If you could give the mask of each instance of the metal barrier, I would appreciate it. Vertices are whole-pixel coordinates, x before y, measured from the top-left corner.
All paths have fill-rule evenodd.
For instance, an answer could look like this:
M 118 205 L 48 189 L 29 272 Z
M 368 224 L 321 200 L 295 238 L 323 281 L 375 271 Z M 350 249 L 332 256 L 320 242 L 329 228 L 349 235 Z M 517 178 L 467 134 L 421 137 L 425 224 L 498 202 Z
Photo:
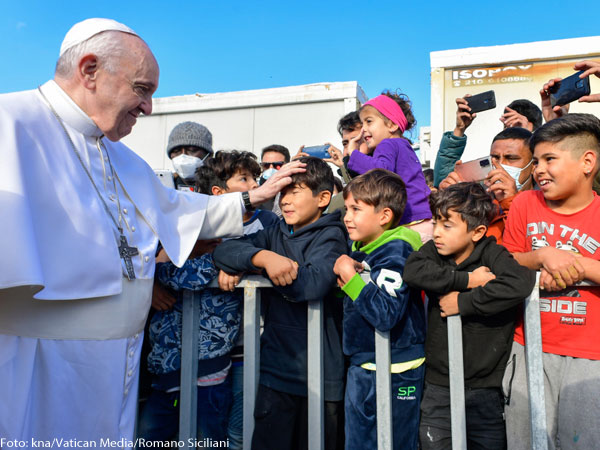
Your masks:
M 530 295 L 525 299 L 524 318 L 526 346 L 526 362 L 531 428 L 531 441 L 533 450 L 547 450 L 547 440 L 542 349 L 539 292 L 539 282 L 540 274 L 539 271 L 536 275 L 536 283 Z M 448 339 L 451 411 L 452 448 L 466 450 L 467 446 L 464 382 L 463 348 L 462 343 L 462 324 L 460 315 L 448 316 Z
M 250 275 L 244 277 L 236 288 L 244 288 L 244 315 L 243 319 L 244 341 L 244 365 L 243 444 L 244 450 L 250 449 L 254 423 L 254 408 L 259 379 L 260 357 L 260 288 L 273 287 L 270 281 L 258 275 Z M 199 305 L 194 299 L 193 292 L 185 290 L 183 294 L 183 308 L 180 411 L 179 432 L 179 440 L 185 443 L 195 443 L 197 416 L 197 384 L 189 381 L 197 379 L 197 353 Z M 308 442 L 310 450 L 319 450 L 324 448 L 324 394 L 323 343 L 323 315 L 322 302 L 308 302 L 308 328 L 307 332 L 308 360 Z M 391 376 L 389 371 L 376 371 L 377 410 L 378 418 L 377 424 L 378 450 L 392 450 L 393 440 L 391 430 L 392 419 L 391 404 Z M 376 355 L 376 364 L 382 367 L 391 367 L 389 332 L 375 332 Z M 216 280 L 208 286 L 218 287 Z M 193 444 L 188 446 L 189 450 L 194 448 Z
M 259 379 L 260 359 L 260 289 L 273 287 L 270 281 L 258 275 L 245 276 L 236 287 L 244 289 L 244 364 L 243 447 L 250 450 L 254 421 L 253 415 Z M 539 298 L 539 272 L 534 288 L 525 301 L 524 311 L 527 375 L 528 382 L 532 449 L 537 450 L 547 450 L 547 437 Z M 199 307 L 191 291 L 184 291 L 183 298 L 182 360 L 181 367 L 180 441 L 193 443 L 196 436 L 197 398 L 197 385 L 188 381 L 197 379 L 197 348 Z M 322 302 L 309 302 L 308 307 L 308 420 L 309 450 L 324 449 L 324 430 L 323 315 Z M 462 332 L 462 325 L 460 315 L 448 317 L 449 369 L 450 381 L 452 445 L 453 449 L 467 449 Z M 376 370 L 377 412 L 377 432 L 378 450 L 389 450 L 393 449 L 391 390 L 391 374 L 389 370 Z M 376 366 L 381 367 L 391 367 L 389 333 L 375 330 Z M 216 280 L 209 287 L 218 287 Z

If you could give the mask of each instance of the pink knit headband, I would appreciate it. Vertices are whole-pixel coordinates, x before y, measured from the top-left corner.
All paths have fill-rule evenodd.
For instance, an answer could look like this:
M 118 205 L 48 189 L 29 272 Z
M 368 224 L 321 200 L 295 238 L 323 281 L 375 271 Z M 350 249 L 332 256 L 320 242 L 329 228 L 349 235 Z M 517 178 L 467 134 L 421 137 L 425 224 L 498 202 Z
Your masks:
M 402 110 L 395 100 L 385 95 L 380 95 L 368 101 L 364 105 L 368 105 L 373 107 L 398 126 L 402 133 L 407 129 L 408 122 Z

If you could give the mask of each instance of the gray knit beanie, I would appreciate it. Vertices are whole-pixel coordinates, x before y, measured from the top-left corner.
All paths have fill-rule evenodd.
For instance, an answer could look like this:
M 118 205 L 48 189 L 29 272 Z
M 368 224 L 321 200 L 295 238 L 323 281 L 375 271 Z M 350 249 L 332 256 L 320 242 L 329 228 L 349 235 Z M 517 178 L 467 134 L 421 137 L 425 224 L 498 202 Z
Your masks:
M 167 150 L 167 154 L 169 157 L 172 150 L 180 146 L 194 146 L 202 148 L 212 154 L 213 153 L 212 144 L 212 134 L 205 126 L 195 122 L 187 121 L 179 124 L 172 130 L 169 136 Z

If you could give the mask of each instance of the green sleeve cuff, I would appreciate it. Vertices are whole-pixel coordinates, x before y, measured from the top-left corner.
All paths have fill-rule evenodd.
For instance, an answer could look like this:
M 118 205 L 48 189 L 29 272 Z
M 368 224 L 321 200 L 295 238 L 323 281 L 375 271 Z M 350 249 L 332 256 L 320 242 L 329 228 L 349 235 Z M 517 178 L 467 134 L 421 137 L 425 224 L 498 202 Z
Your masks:
M 358 298 L 359 294 L 366 285 L 365 281 L 361 278 L 360 274 L 356 273 L 341 289 L 354 301 Z

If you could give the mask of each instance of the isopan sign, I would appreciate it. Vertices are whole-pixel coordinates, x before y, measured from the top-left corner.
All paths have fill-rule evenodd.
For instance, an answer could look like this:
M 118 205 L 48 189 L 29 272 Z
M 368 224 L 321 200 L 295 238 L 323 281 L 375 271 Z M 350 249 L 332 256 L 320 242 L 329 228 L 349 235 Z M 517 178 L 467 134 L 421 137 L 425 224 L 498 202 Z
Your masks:
M 498 84 L 522 82 L 528 82 L 533 80 L 533 64 L 521 64 L 517 65 L 509 65 L 497 67 L 489 67 L 460 69 L 452 70 L 452 81 L 453 87 L 472 86 L 479 86 L 489 84 Z

